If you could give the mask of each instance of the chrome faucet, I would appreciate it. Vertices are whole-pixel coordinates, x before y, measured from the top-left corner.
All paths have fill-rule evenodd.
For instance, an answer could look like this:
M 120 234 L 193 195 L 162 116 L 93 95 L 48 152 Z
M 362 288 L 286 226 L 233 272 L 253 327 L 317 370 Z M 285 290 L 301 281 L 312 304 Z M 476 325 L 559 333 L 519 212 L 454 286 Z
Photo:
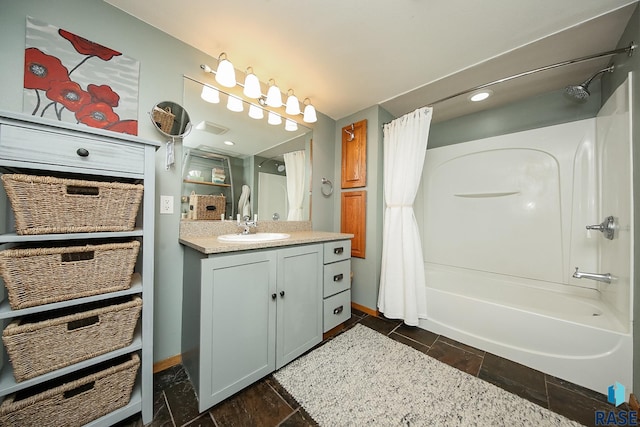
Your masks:
M 250 232 L 251 228 L 255 228 L 259 225 L 258 224 L 257 220 L 253 221 L 251 221 L 249 216 L 245 216 L 244 218 L 244 222 L 240 223 L 238 223 L 238 227 L 244 228 L 243 229 L 240 234 L 246 235 L 250 234 Z
M 612 277 L 610 273 L 601 274 L 593 273 L 580 272 L 577 266 L 574 273 L 572 277 L 579 279 L 585 278 L 603 282 L 607 283 L 611 283 Z

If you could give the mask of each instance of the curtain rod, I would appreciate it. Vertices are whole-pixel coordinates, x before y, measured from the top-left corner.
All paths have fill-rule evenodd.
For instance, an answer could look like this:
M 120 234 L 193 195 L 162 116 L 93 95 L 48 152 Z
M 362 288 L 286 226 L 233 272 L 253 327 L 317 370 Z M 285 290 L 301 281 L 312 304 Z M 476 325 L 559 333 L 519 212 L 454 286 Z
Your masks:
M 634 51 L 638 47 L 633 41 L 626 47 L 573 59 L 545 66 L 517 74 L 503 78 L 471 88 L 432 102 L 419 108 L 429 107 L 456 97 L 470 93 L 491 86 L 535 73 L 590 60 L 602 57 L 628 52 L 628 56 L 632 56 Z

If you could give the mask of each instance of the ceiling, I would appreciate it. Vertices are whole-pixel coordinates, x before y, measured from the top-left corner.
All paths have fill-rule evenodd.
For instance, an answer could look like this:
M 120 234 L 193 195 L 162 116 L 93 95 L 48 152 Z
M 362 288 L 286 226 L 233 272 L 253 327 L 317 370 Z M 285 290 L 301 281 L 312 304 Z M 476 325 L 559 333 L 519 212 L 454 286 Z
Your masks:
M 224 51 L 240 73 L 250 65 L 263 83 L 273 78 L 284 93 L 292 87 L 300 100 L 309 97 L 318 111 L 337 120 L 374 105 L 380 105 L 396 117 L 456 93 L 515 74 L 555 63 L 615 49 L 638 0 L 482 0 L 295 0 L 186 0 L 179 2 L 168 0 L 141 1 L 123 0 L 104 0 L 112 5 L 216 58 Z M 444 120 L 517 100 L 524 97 L 559 89 L 568 84 L 581 82 L 616 58 L 608 57 L 539 73 L 492 87 L 494 94 L 486 103 L 469 103 L 465 95 L 434 105 L 434 121 Z

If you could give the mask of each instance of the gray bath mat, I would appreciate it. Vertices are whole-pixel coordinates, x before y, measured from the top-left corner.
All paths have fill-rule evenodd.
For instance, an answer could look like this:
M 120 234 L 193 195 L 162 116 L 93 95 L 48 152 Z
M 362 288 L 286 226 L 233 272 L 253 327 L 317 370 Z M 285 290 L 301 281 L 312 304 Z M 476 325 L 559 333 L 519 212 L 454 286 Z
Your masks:
M 321 426 L 568 426 L 579 426 L 579 424 L 497 387 L 436 360 L 410 347 L 395 341 L 362 325 L 357 326 L 283 368 L 274 374 L 277 380 Z

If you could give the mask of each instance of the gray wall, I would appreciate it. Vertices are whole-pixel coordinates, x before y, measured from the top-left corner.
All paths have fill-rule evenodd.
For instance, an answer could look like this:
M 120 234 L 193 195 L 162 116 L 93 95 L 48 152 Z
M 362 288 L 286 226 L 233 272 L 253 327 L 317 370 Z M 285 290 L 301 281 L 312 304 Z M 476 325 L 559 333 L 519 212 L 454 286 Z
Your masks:
M 140 61 L 139 102 L 139 136 L 150 140 L 165 141 L 148 118 L 148 113 L 156 102 L 167 100 L 183 103 L 183 74 L 197 75 L 201 63 L 214 63 L 215 59 L 122 12 L 100 0 L 58 0 L 52 1 L 30 0 L 11 1 L 3 0 L 0 4 L 0 51 L 3 57 L 0 72 L 0 110 L 22 112 L 22 96 L 26 16 L 30 16 L 121 52 Z M 156 215 L 154 360 L 159 361 L 180 353 L 182 282 L 182 249 L 178 242 L 180 211 L 176 208 L 173 215 Z M 314 229 L 330 231 L 334 229 L 333 200 L 325 200 L 320 196 L 319 177 L 324 176 L 333 180 L 334 168 L 334 137 L 335 121 L 318 113 L 318 121 L 315 125 L 313 163 L 314 179 L 312 216 Z M 182 144 L 176 144 L 177 167 L 166 172 L 164 165 L 165 147 L 160 148 L 156 156 L 157 204 L 160 195 L 174 195 L 174 206 L 179 206 L 181 179 L 180 161 L 182 154 Z
M 352 270 L 353 274 L 352 291 L 352 302 L 376 311 L 380 276 L 382 246 L 383 192 L 383 142 L 382 125 L 393 118 L 387 111 L 377 106 L 374 106 L 339 120 L 335 127 L 335 155 L 336 159 L 335 168 L 334 194 L 336 206 L 334 212 L 334 220 L 336 231 L 340 231 L 340 192 L 341 170 L 342 128 L 350 124 L 366 119 L 367 123 L 366 172 L 366 188 L 355 188 L 350 190 L 366 190 L 366 239 L 365 258 L 352 258 Z
M 640 98 L 639 94 L 640 80 L 640 55 L 636 52 L 631 58 L 624 54 L 614 56 L 616 69 L 611 78 L 604 81 L 602 90 L 603 94 L 603 99 L 607 99 L 619 84 L 623 82 L 628 72 L 632 72 L 633 90 L 634 96 L 632 100 L 632 129 L 634 204 L 634 248 L 640 244 L 640 177 L 637 172 L 640 168 Z M 640 331 L 634 327 L 640 324 L 640 251 L 635 250 L 633 263 L 635 275 L 634 280 L 633 322 L 634 328 L 634 369 L 633 375 L 634 379 L 633 389 L 637 397 L 640 392 Z M 630 41 L 640 42 L 640 6 L 637 6 L 619 42 L 618 47 L 627 47 Z
M 594 117 L 597 113 L 601 106 L 600 87 L 600 80 L 595 80 L 590 87 L 591 95 L 586 103 L 579 104 L 565 98 L 562 91 L 554 91 L 496 108 L 446 121 L 432 124 L 429 136 L 428 149 L 435 148 L 452 144 L 543 127 Z

